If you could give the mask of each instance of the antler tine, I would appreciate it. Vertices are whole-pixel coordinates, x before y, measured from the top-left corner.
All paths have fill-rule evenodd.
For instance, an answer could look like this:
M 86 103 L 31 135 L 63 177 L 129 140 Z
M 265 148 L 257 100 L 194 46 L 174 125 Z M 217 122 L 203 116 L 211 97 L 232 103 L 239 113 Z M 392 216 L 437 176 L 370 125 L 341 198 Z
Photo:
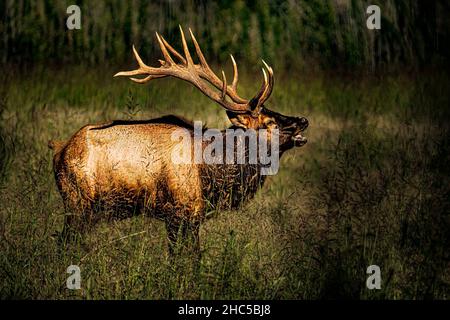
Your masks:
M 273 87 L 274 78 L 273 80 L 273 71 L 272 67 L 268 66 L 268 65 L 263 59 L 262 61 L 264 65 L 267 69 L 269 73 L 269 85 L 270 83 Z
M 199 59 L 200 63 L 203 68 L 200 73 L 201 77 L 208 81 L 218 89 L 222 89 L 222 82 L 212 70 L 206 60 L 204 56 L 196 38 L 191 29 L 189 28 L 190 35 L 195 47 L 196 53 Z M 230 90 L 227 89 L 227 93 L 232 100 L 237 103 L 248 103 L 248 101 L 238 96 L 236 90 L 237 86 L 238 76 L 237 66 L 235 62 L 234 57 L 232 57 L 233 66 L 234 72 L 234 76 L 232 84 Z
M 268 85 L 266 90 L 264 93 L 261 104 L 265 102 L 270 96 L 272 92 L 274 84 L 274 81 L 273 70 L 263 59 L 262 61 L 264 65 L 267 69 L 269 74 L 268 80 Z
M 181 33 L 183 49 L 185 57 L 186 57 L 187 65 L 188 66 L 194 66 L 194 64 L 188 48 L 188 47 L 183 30 L 181 26 L 182 25 L 179 25 L 180 33 Z
M 149 67 L 143 62 L 136 49 L 134 45 L 133 44 L 132 48 L 134 55 L 140 67 L 140 68 L 144 69 Z
M 257 106 L 259 106 L 261 104 L 259 103 L 265 92 L 267 88 L 268 84 L 267 74 L 264 68 L 261 68 L 262 72 L 263 72 L 264 80 L 259 91 L 252 100 L 256 100 L 257 102 Z
M 114 77 L 121 76 L 132 76 L 136 75 L 145 74 L 145 69 L 149 67 L 143 62 L 135 48 L 134 44 L 132 47 L 132 48 L 135 58 L 137 61 L 139 65 L 139 68 L 135 70 L 129 71 L 125 71 L 119 72 L 114 75 Z
M 132 78 L 129 79 L 137 83 L 142 84 L 147 82 L 153 79 L 166 77 L 166 75 L 150 75 L 142 79 L 134 78 L 130 77 Z
M 162 35 L 159 35 L 163 43 L 168 50 L 175 56 L 185 65 L 186 65 L 186 59 L 177 51 L 166 41 Z
M 169 65 L 175 65 L 175 63 L 168 52 L 166 47 L 161 39 L 160 35 L 156 32 L 155 35 L 156 33 L 157 40 L 160 46 L 161 51 L 165 59 L 165 62 Z M 164 64 L 165 66 L 167 65 L 165 64 Z
M 196 53 L 199 59 L 200 63 L 203 68 L 203 71 L 201 75 L 204 78 L 216 87 L 216 88 L 221 89 L 222 85 L 222 82 L 212 70 L 206 60 L 195 36 L 190 27 L 189 29 L 190 35 L 195 47 Z M 233 92 L 230 92 L 231 97 L 233 101 L 241 103 L 246 101 L 242 99 L 239 99 L 239 97 L 235 97 L 238 95 L 233 95 Z
M 238 70 L 237 65 L 234 58 L 232 54 L 230 54 L 231 59 L 233 64 L 233 73 L 234 71 L 233 79 L 231 87 L 233 91 L 237 91 L 238 75 Z
M 274 81 L 273 76 L 273 69 L 269 66 L 267 64 L 263 59 L 262 61 L 263 63 L 265 68 L 267 69 L 269 75 L 268 78 L 266 72 L 263 67 L 262 69 L 264 76 L 264 82 L 260 90 L 253 100 L 256 100 L 256 105 L 255 109 L 259 109 L 270 96 L 272 92 L 273 88 Z
M 114 77 L 121 76 L 127 76 L 142 75 L 147 74 L 154 68 L 152 68 L 148 66 L 143 62 L 136 49 L 134 45 L 132 47 L 135 58 L 138 63 L 139 67 L 138 69 L 133 70 L 129 71 L 125 71 L 119 72 L 114 75 Z M 138 83 L 145 83 L 153 79 L 165 77 L 168 75 L 158 74 L 153 74 L 141 79 L 130 77 L 130 81 L 131 80 Z
M 227 92 L 227 82 L 225 73 L 222 69 L 222 79 L 223 79 L 222 83 L 223 83 L 221 99 L 224 101 L 225 101 Z
M 195 37 L 190 27 L 189 29 L 190 35 L 195 47 L 196 53 L 200 61 L 201 66 L 206 69 L 206 70 L 211 71 L 212 75 L 214 76 L 219 80 L 217 76 L 212 72 L 210 67 L 207 62 Z

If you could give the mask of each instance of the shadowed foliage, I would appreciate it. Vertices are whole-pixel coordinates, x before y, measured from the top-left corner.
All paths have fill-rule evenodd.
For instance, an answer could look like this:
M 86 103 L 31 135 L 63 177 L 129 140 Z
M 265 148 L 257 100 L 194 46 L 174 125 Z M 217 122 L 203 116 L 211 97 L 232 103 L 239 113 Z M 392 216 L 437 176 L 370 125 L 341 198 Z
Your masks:
M 450 53 L 450 39 L 447 31 L 450 27 L 448 16 L 449 4 L 446 0 L 435 1 L 383 0 L 373 1 L 329 0 L 213 1 L 188 0 L 152 1 L 141 0 L 127 1 L 77 1 L 82 13 L 82 29 L 68 32 L 65 24 L 67 6 L 75 3 L 70 1 L 48 0 L 8 0 L 2 2 L 0 10 L 3 14 L 0 25 L 2 47 L 0 57 L 3 63 L 14 62 L 21 64 L 35 62 L 72 63 L 81 62 L 93 65 L 100 63 L 122 63 L 130 61 L 132 44 L 136 45 L 140 52 L 145 52 L 144 60 L 158 54 L 158 48 L 153 45 L 155 31 L 165 36 L 170 43 L 178 43 L 178 24 L 191 27 L 204 45 L 205 55 L 212 61 L 223 63 L 231 52 L 238 60 L 255 64 L 263 57 L 270 62 L 275 61 L 275 69 L 307 66 L 314 62 L 317 66 L 344 69 L 362 68 L 372 70 L 384 68 L 393 65 L 411 66 L 426 65 L 445 59 Z M 366 7 L 374 4 L 380 6 L 382 17 L 382 30 L 367 30 L 366 25 Z

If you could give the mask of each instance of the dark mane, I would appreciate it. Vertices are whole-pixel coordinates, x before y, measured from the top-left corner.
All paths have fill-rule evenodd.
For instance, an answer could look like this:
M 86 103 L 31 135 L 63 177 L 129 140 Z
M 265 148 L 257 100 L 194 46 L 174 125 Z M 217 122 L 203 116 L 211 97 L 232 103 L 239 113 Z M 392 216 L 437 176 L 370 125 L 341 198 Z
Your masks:
M 125 125 L 151 124 L 170 124 L 193 130 L 194 128 L 192 121 L 190 121 L 181 117 L 173 115 L 166 115 L 161 117 L 153 119 L 145 120 L 114 120 L 108 123 L 89 129 L 92 130 L 100 130 L 110 128 L 114 126 Z

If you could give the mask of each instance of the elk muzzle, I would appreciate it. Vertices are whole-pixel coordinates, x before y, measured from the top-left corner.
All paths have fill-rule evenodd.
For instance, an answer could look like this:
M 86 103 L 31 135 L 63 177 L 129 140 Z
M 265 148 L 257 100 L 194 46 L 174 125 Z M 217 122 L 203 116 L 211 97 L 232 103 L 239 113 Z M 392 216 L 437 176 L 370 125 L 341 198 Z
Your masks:
M 293 142 L 296 147 L 300 147 L 306 144 L 307 142 L 307 138 L 303 136 L 303 132 L 305 131 L 309 124 L 308 120 L 304 117 L 300 117 L 302 118 L 296 118 L 296 122 L 297 130 L 295 133 L 292 137 Z

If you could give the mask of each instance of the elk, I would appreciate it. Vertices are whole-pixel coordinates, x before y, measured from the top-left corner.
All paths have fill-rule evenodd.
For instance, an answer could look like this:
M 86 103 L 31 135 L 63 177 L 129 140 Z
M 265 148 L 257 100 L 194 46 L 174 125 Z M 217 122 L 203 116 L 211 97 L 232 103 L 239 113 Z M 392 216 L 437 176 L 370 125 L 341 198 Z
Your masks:
M 199 227 L 209 211 L 237 209 L 254 196 L 267 178 L 261 174 L 261 166 L 257 164 L 213 164 L 197 163 L 177 164 L 172 161 L 171 155 L 177 143 L 171 137 L 174 131 L 182 129 L 192 133 L 194 129 L 192 123 L 177 116 L 171 115 L 149 120 L 117 120 L 107 123 L 84 126 L 66 142 L 50 141 L 48 146 L 54 150 L 53 166 L 56 183 L 64 203 L 66 212 L 62 236 L 84 232 L 104 216 L 99 212 L 111 212 L 106 216 L 123 218 L 142 213 L 165 221 L 170 253 L 179 238 L 185 239 L 191 234 L 195 250 L 199 250 Z M 303 146 L 307 140 L 302 134 L 309 124 L 307 118 L 286 116 L 267 109 L 264 104 L 270 96 L 274 85 L 273 70 L 263 61 L 263 83 L 258 93 L 250 101 L 241 97 L 237 94 L 238 70 L 235 60 L 231 54 L 234 75 L 230 86 L 223 71 L 221 80 L 209 66 L 193 33 L 189 31 L 199 62 L 195 64 L 189 51 L 184 32 L 180 26 L 183 55 L 174 49 L 160 34 L 156 35 L 164 60 L 159 60 L 160 67 L 150 67 L 143 62 L 133 45 L 133 52 L 139 66 L 136 70 L 118 72 L 115 76 L 126 76 L 140 84 L 164 77 L 175 77 L 192 84 L 208 97 L 224 108 L 231 123 L 230 128 L 258 131 L 264 129 L 278 133 L 279 155 L 292 148 Z M 226 139 L 226 130 L 220 132 L 221 139 Z M 202 148 L 206 148 L 209 142 L 203 142 Z M 145 76 L 138 79 L 132 76 Z

